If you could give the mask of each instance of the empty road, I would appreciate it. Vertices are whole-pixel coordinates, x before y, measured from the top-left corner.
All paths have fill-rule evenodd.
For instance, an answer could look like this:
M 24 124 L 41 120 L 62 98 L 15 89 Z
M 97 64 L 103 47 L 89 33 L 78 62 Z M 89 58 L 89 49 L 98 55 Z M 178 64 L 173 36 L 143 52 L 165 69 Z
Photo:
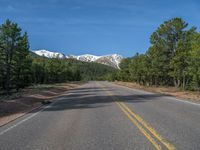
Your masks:
M 171 97 L 162 95 L 129 88 L 106 82 L 89 82 L 75 89 L 68 91 L 63 95 L 55 99 L 53 103 L 27 114 L 20 118 L 0 128 L 0 150 L 154 150 L 154 149 L 158 150 L 162 149 L 167 150 L 177 149 L 184 150 L 200 150 L 200 104 L 184 101 Z

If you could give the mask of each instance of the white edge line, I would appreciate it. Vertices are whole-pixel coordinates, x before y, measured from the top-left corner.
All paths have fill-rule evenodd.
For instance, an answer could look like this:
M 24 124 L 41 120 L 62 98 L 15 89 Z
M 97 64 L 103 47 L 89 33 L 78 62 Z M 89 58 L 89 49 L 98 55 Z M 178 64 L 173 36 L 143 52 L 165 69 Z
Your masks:
M 26 118 L 17 123 L 6 129 L 1 132 L 0 131 L 0 136 L 4 134 L 14 128 L 23 123 L 32 118 L 44 110 L 51 107 L 53 105 L 60 100 L 62 100 L 62 98 L 59 98 L 59 99 L 48 105 L 37 112 Z M 69 93 L 65 95 L 69 95 L 72 93 Z
M 179 99 L 175 97 L 169 97 L 167 98 L 172 100 L 181 102 L 190 104 L 198 106 L 200 106 L 200 103 L 196 102 L 198 103 L 194 102 L 191 102 L 187 100 Z
M 172 95 L 173 96 L 166 96 L 168 99 L 181 102 L 186 103 L 197 106 L 200 106 L 200 103 L 196 102 L 192 102 L 188 100 L 184 100 L 180 98 L 180 99 Z M 116 84 L 114 83 L 110 83 L 112 84 L 127 88 L 127 89 L 139 92 L 143 93 L 152 94 L 156 94 L 153 92 L 151 92 L 143 90 L 133 88 L 121 85 Z M 166 95 L 164 94 L 163 94 L 164 96 Z M 162 94 L 161 92 L 160 94 Z

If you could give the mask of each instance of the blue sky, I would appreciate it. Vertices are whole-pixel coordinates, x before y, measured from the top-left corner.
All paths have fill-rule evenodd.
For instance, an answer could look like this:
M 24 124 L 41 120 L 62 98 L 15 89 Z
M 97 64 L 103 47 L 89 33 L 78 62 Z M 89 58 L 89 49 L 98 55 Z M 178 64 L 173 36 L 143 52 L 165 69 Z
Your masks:
M 0 0 L 0 23 L 2 23 L 8 18 L 17 23 L 23 28 L 23 30 L 28 32 L 31 49 L 49 49 L 47 50 L 62 52 L 66 54 L 73 54 L 78 55 L 88 53 L 98 55 L 117 53 L 126 57 L 133 56 L 136 52 L 143 53 L 147 50 L 150 45 L 149 42 L 149 38 L 152 32 L 164 21 L 174 17 L 181 17 L 192 26 L 196 26 L 199 30 L 200 22 L 200 1 L 196 0 L 127 0 Z

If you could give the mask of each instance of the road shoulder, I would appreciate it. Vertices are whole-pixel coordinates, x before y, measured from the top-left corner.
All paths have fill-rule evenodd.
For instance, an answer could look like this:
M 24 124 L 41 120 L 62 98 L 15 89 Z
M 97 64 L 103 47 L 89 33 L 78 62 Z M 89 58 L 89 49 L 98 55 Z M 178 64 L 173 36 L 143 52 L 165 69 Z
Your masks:
M 144 86 L 129 82 L 122 82 L 117 81 L 115 82 L 110 82 L 116 85 L 118 85 L 132 89 L 140 90 L 148 92 L 163 94 L 164 95 L 173 97 L 174 99 L 182 101 L 191 103 L 195 103 L 200 104 L 200 94 L 199 92 L 187 91 L 182 91 L 176 88 L 164 87 L 150 87 Z
M 28 113 L 33 111 L 41 107 L 42 106 L 44 101 L 51 101 L 55 98 L 60 96 L 67 91 L 77 87 L 81 85 L 83 83 L 66 83 L 62 84 L 58 84 L 50 88 L 46 89 L 34 90 L 31 91 L 29 90 L 23 94 L 20 98 L 11 99 L 0 101 L 0 127 L 1 127 L 23 116 Z

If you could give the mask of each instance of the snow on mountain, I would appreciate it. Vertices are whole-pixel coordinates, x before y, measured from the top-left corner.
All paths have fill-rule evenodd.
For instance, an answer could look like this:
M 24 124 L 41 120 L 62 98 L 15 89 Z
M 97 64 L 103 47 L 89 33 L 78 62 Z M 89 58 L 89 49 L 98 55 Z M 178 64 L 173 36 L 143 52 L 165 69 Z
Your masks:
M 109 55 L 103 56 L 99 59 L 96 61 L 100 63 L 102 62 L 103 64 L 112 66 L 116 68 L 119 68 L 119 65 L 121 61 L 123 58 L 121 55 L 115 54 L 111 54 L 113 55 Z M 110 64 L 105 63 L 107 62 Z M 107 61 L 104 60 L 108 59 L 107 60 Z
M 73 58 L 81 61 L 88 62 L 95 62 L 103 64 L 117 68 L 119 68 L 119 64 L 123 58 L 121 55 L 115 54 L 99 56 L 92 55 L 90 54 L 86 54 L 77 56 L 73 55 L 65 55 L 61 53 L 46 51 L 48 50 L 35 50 L 37 51 L 32 51 L 35 53 L 40 56 L 44 56 L 50 58 Z
M 98 56 L 87 54 L 83 55 L 81 55 L 76 57 L 77 60 L 89 62 L 93 62 L 100 58 L 102 56 Z
M 65 55 L 61 53 L 55 52 L 51 52 L 47 50 L 35 50 L 37 51 L 32 51 L 35 53 L 40 56 L 44 56 L 48 58 L 61 58 L 61 59 L 65 58 Z

